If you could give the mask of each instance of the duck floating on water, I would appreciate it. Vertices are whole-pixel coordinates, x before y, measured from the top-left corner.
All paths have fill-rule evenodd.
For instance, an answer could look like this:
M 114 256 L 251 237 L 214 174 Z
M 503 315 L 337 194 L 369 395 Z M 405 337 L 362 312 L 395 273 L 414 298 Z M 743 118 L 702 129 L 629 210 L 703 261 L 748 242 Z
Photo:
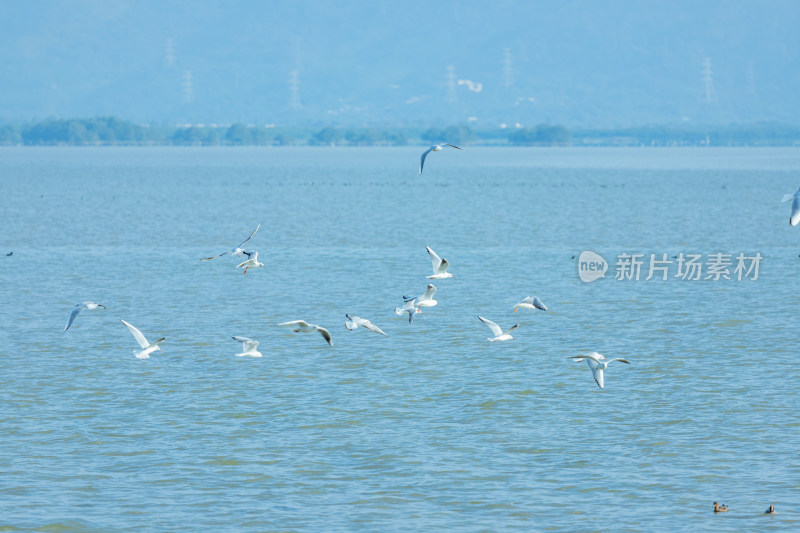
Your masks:
M 770 505 L 764 514 L 776 514 L 776 509 L 775 511 L 774 505 Z
M 727 512 L 728 510 L 728 506 L 723 504 L 721 505 L 720 506 L 717 502 L 713 502 L 713 506 L 714 510 L 715 513 L 722 512 Z

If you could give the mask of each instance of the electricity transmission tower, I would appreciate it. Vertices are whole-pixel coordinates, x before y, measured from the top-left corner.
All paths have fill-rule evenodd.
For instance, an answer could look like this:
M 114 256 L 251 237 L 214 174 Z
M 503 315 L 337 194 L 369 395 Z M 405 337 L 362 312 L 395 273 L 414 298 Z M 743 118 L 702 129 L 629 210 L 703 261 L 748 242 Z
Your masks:
M 193 87 L 192 70 L 186 70 L 183 76 L 183 102 L 190 105 L 194 100 Z
M 505 89 L 509 89 L 513 86 L 514 82 L 512 62 L 511 55 L 511 48 L 505 48 L 504 53 L 502 73 L 502 83 Z
M 164 60 L 164 67 L 171 68 L 175 67 L 175 59 L 174 40 L 170 37 L 166 42 Z
M 289 106 L 291 110 L 298 110 L 302 107 L 299 94 L 299 86 L 298 71 L 293 69 L 290 73 L 288 83 L 290 100 L 289 102 Z
M 702 79 L 703 85 L 703 95 L 705 103 L 711 103 L 716 101 L 717 97 L 714 89 L 712 72 L 711 67 L 711 57 L 705 57 L 703 61 Z
M 454 71 L 454 67 L 451 65 L 446 68 L 446 77 L 448 84 L 448 89 L 447 102 L 452 104 L 457 101 L 456 87 L 456 83 Z

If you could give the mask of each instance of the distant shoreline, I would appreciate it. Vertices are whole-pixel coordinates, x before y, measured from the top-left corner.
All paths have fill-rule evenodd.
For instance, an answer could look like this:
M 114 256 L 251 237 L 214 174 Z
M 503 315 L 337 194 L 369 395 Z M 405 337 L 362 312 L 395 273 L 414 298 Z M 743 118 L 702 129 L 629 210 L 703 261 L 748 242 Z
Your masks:
M 243 124 L 222 125 L 188 124 L 169 126 L 139 125 L 114 116 L 88 119 L 56 119 L 20 124 L 0 123 L 0 146 L 313 146 L 353 147 L 358 146 L 414 146 L 445 142 L 459 145 L 532 147 L 539 146 L 768 146 L 776 147 L 800 146 L 800 127 L 775 123 L 712 125 L 650 125 L 624 128 L 570 129 L 564 126 L 544 123 L 529 127 L 519 125 L 484 128 L 468 124 L 452 125 L 442 128 L 329 126 L 321 128 L 291 126 Z

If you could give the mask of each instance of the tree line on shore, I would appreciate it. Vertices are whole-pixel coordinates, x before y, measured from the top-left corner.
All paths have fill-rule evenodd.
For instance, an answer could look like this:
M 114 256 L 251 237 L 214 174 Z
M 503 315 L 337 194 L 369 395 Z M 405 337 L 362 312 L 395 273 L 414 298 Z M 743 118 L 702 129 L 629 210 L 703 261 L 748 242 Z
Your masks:
M 800 128 L 770 123 L 717 126 L 648 126 L 632 128 L 570 130 L 563 126 L 544 123 L 531 127 L 475 129 L 468 125 L 454 125 L 443 128 L 383 128 L 365 127 L 355 128 L 329 126 L 319 129 L 295 127 L 257 126 L 237 123 L 228 126 L 206 125 L 164 126 L 138 125 L 114 116 L 88 119 L 52 119 L 24 124 L 0 123 L 0 145 L 29 145 L 34 146 L 79 145 L 263 146 L 307 145 L 316 146 L 400 146 L 423 143 L 437 143 L 524 146 L 608 145 L 647 146 L 702 145 L 730 146 L 753 145 L 787 146 L 800 144 Z

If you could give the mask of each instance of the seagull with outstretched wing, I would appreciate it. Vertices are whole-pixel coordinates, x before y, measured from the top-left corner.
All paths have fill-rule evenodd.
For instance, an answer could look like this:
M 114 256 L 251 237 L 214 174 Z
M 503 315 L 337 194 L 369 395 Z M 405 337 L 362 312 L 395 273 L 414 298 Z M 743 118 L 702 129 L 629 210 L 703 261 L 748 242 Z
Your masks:
M 107 309 L 102 305 L 91 301 L 87 301 L 75 305 L 72 310 L 69 317 L 68 321 L 63 331 L 67 331 L 79 313 L 85 309 L 93 310 L 99 307 L 100 308 Z
M 462 149 L 454 145 L 446 143 L 439 144 L 433 145 L 421 155 L 419 173 L 421 176 L 426 158 L 430 152 L 442 151 L 446 147 L 451 147 L 459 150 L 463 150 Z
M 233 336 L 232 338 L 237 341 L 243 343 L 242 352 L 235 354 L 236 356 L 257 357 L 262 357 L 262 355 L 257 349 L 259 342 L 246 337 L 238 336 Z
M 431 279 L 441 279 L 454 277 L 452 273 L 448 273 L 447 270 L 451 264 L 445 259 L 441 258 L 428 246 L 425 247 L 432 262 L 433 270 L 433 275 L 428 277 Z
M 222 253 L 214 256 L 201 259 L 202 261 L 206 261 L 210 260 L 229 254 L 235 255 L 240 257 L 244 251 L 243 246 L 253 237 L 260 227 L 260 223 L 258 225 L 249 236 L 248 238 L 243 241 L 237 246 L 231 250 Z
M 294 332 L 307 333 L 319 332 L 326 341 L 332 346 L 332 339 L 328 330 L 315 324 L 311 324 L 303 320 L 297 320 L 293 321 L 277 324 L 280 326 L 284 326 L 291 327 Z
M 570 358 L 579 362 L 585 359 L 592 372 L 595 380 L 599 387 L 599 388 L 604 389 L 604 371 L 612 361 L 619 361 L 623 363 L 630 364 L 626 359 L 620 358 L 606 359 L 603 355 L 596 352 L 592 352 L 581 356 L 571 356 Z
M 520 324 L 516 324 L 507 330 L 508 331 L 503 332 L 499 325 L 483 317 L 478 316 L 479 320 L 488 326 L 494 335 L 494 338 L 488 338 L 489 341 L 494 342 L 510 340 L 515 338 L 509 334 L 517 329 Z

